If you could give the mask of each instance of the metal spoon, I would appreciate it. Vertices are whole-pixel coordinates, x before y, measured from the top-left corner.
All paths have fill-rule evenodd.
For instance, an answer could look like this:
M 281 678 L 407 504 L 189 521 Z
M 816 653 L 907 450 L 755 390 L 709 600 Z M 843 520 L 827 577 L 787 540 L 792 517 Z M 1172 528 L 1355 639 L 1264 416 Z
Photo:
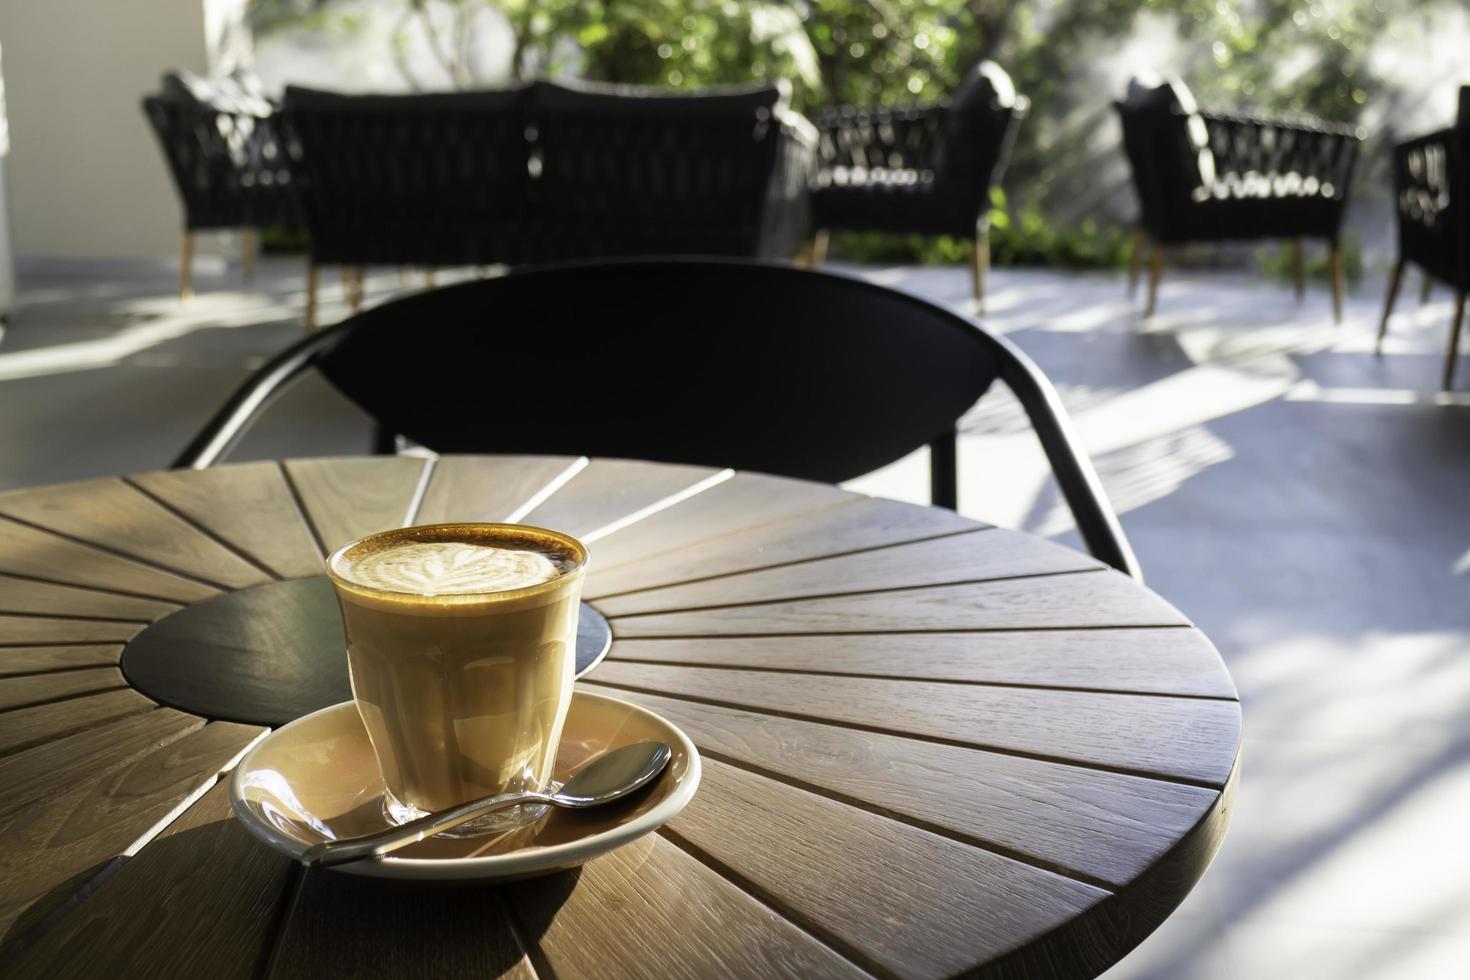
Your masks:
M 664 770 L 673 755 L 670 746 L 660 742 L 640 742 L 608 752 L 580 770 L 555 793 L 521 792 L 481 798 L 366 836 L 318 843 L 307 848 L 299 859 L 306 868 L 330 867 L 362 859 L 381 856 L 479 817 L 522 804 L 543 803 L 570 809 L 592 808 L 620 799 L 648 784 Z

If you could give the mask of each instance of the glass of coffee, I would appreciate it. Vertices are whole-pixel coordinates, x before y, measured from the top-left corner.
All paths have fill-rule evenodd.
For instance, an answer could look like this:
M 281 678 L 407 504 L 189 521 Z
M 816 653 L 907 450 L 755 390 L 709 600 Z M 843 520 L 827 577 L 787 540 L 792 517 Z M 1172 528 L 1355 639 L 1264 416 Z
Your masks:
M 569 535 L 525 525 L 464 523 L 406 527 L 367 536 L 338 549 L 326 563 L 343 615 L 353 695 L 386 782 L 385 814 L 398 823 L 486 795 L 549 789 L 558 741 L 571 699 L 580 595 L 588 559 L 586 547 Z M 533 804 L 463 824 L 455 833 L 476 835 L 508 831 L 537 820 L 547 807 Z

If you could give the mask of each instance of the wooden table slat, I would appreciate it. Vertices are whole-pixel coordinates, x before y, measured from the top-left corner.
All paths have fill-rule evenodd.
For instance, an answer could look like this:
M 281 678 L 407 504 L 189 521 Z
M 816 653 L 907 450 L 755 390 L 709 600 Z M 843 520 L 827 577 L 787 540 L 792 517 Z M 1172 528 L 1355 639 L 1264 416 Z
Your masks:
M 1233 767 L 1238 742 L 1239 708 L 1235 702 L 1136 695 L 954 685 L 930 682 L 829 676 L 804 678 L 798 685 L 786 674 L 604 661 L 586 678 L 592 682 L 905 734 L 1219 786 L 1223 785 Z
M 291 460 L 284 463 L 285 471 L 318 538 L 327 554 L 360 536 L 403 525 L 410 518 L 409 509 L 417 493 L 427 461 L 417 457 L 372 457 L 363 458 Z
M 874 498 L 861 498 L 750 529 L 747 533 L 719 537 L 678 551 L 589 573 L 585 594 L 590 599 L 631 591 L 671 585 L 711 577 L 973 530 L 986 526 L 951 512 Z
M 141 561 L 192 577 L 209 585 L 239 588 L 270 580 L 264 572 L 131 486 L 118 479 L 82 482 L 0 496 L 0 513 L 104 547 Z
M 280 906 L 289 899 L 298 871 L 292 861 L 261 846 L 232 815 L 226 782 L 220 781 L 145 848 L 116 871 L 98 889 L 8 966 L 9 976 L 55 980 L 106 976 L 117 980 L 208 977 L 212 980 L 251 980 L 269 951 Z
M 1212 644 L 1199 631 L 1162 628 L 988 632 L 859 634 L 851 635 L 745 636 L 687 639 L 619 639 L 610 652 L 609 659 L 705 666 L 902 678 L 973 683 L 1181 695 L 1236 699 L 1235 686 Z
M 699 795 L 670 825 L 671 830 L 723 866 L 733 867 L 783 911 L 824 935 L 859 962 L 889 972 L 920 978 L 948 977 L 1024 944 L 1034 942 L 1110 894 L 1104 890 L 711 760 L 707 762 Z
M 268 462 L 228 465 L 201 471 L 167 471 L 142 474 L 131 478 L 132 482 L 283 578 L 304 577 L 321 573 L 322 556 L 278 464 Z
M 108 589 L 183 603 L 200 601 L 218 594 L 218 590 L 189 579 L 59 536 L 55 533 L 31 527 L 0 517 L 0 571 L 83 586 Z
M 37 747 L 0 762 L 0 785 L 10 785 L 7 776 L 19 775 L 16 791 L 1 802 L 0 829 L 6 844 L 0 856 L 0 949 L 20 940 L 52 910 L 66 902 L 88 879 L 150 830 L 184 800 L 214 779 L 263 730 L 225 723 L 202 724 L 198 719 L 163 709 Z M 68 742 L 85 742 L 109 735 L 120 736 L 131 726 L 130 739 L 78 757 L 68 750 Z
M 858 495 L 829 486 L 761 474 L 737 473 L 730 479 L 598 540 L 593 548 L 593 568 L 600 573 L 627 563 L 674 551 L 716 538 L 749 531 L 766 524 L 859 499 Z
M 650 835 L 585 865 L 576 876 L 556 876 L 523 883 L 515 889 L 514 911 L 528 942 L 535 942 L 556 977 L 688 977 L 810 978 L 867 976 L 860 969 L 725 878 L 660 835 Z
M 504 522 L 577 462 L 578 457 L 535 456 L 475 457 L 448 456 L 437 459 L 414 523 L 428 524 L 471 521 Z
M 819 633 L 856 633 L 1006 629 L 1065 629 L 1188 625 L 1188 620 L 1158 596 L 1140 589 L 1129 578 L 1109 570 L 1049 576 L 758 604 L 693 611 L 612 617 L 615 637 L 702 636 Z
M 0 677 L 0 711 L 123 688 L 128 685 L 117 667 L 98 667 L 87 669 L 64 671 L 26 676 Z
M 97 645 L 18 647 L 0 647 L 0 677 L 7 676 L 113 665 L 118 664 L 123 648 L 119 645 Z
M 62 617 L 83 617 L 152 622 L 180 608 L 177 604 L 122 595 L 80 587 L 54 584 L 0 574 L 0 613 L 41 614 Z
M 1219 793 L 1209 789 L 903 737 L 609 688 L 596 688 L 657 712 L 683 729 L 703 752 L 804 785 L 846 801 L 855 801 L 962 839 L 1000 848 L 1036 864 L 1122 888 L 1162 855 L 1178 836 L 1197 823 Z
M 595 459 L 522 519 L 524 523 L 547 527 L 582 537 L 688 489 L 718 474 L 719 470 L 710 467 L 647 463 L 619 460 Z
M 0 755 L 15 752 L 122 718 L 154 710 L 158 707 L 154 702 L 132 690 L 118 690 L 105 693 L 74 698 L 65 701 L 12 710 L 0 713 Z
M 1040 575 L 1096 569 L 1101 566 L 1087 555 L 1015 532 L 991 529 L 900 545 L 855 554 L 710 579 L 603 599 L 597 606 L 608 617 L 644 613 L 887 590 L 1019 576 Z
M 0 614 L 0 647 L 21 646 L 40 644 L 78 644 L 124 642 L 130 639 L 143 629 L 145 623 L 12 615 Z

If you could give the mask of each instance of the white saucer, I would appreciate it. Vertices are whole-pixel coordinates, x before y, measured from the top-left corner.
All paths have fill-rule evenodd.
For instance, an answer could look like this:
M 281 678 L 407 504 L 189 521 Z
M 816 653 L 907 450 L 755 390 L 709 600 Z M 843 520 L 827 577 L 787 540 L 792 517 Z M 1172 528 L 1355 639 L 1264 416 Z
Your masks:
M 623 745 L 649 740 L 666 742 L 674 752 L 667 769 L 651 787 L 626 801 L 587 811 L 555 810 L 538 823 L 505 835 L 466 839 L 436 837 L 410 845 L 387 857 L 342 865 L 338 870 L 366 876 L 427 880 L 515 880 L 570 868 L 655 830 L 685 807 L 697 788 L 701 767 L 697 749 L 681 730 L 652 712 L 610 697 L 575 689 L 559 748 L 555 779 L 563 782 L 592 758 Z M 388 827 L 381 803 L 384 787 L 375 756 L 353 702 L 344 702 L 298 719 L 266 736 L 240 762 L 229 785 L 233 811 L 256 838 L 296 860 L 308 846 L 322 841 L 363 835 Z

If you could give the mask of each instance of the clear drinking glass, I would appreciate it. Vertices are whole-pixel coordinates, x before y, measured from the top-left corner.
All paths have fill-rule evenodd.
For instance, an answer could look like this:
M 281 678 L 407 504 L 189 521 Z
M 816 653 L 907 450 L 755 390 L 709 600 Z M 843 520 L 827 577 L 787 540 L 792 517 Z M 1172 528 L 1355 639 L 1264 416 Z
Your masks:
M 328 559 L 327 569 L 341 605 L 354 698 L 381 767 L 386 790 L 384 809 L 390 820 L 402 822 L 476 798 L 503 793 L 549 790 L 559 738 L 571 699 L 579 605 L 588 556 L 585 546 L 569 535 L 524 524 L 444 524 L 395 529 L 368 536 L 342 547 Z M 561 571 L 555 578 L 528 586 L 491 591 L 442 591 L 444 568 L 396 570 L 392 588 L 354 578 L 366 556 L 407 545 L 439 544 L 460 542 L 558 555 Z M 539 819 L 547 807 L 533 804 L 464 824 L 456 832 L 473 835 L 508 831 Z

